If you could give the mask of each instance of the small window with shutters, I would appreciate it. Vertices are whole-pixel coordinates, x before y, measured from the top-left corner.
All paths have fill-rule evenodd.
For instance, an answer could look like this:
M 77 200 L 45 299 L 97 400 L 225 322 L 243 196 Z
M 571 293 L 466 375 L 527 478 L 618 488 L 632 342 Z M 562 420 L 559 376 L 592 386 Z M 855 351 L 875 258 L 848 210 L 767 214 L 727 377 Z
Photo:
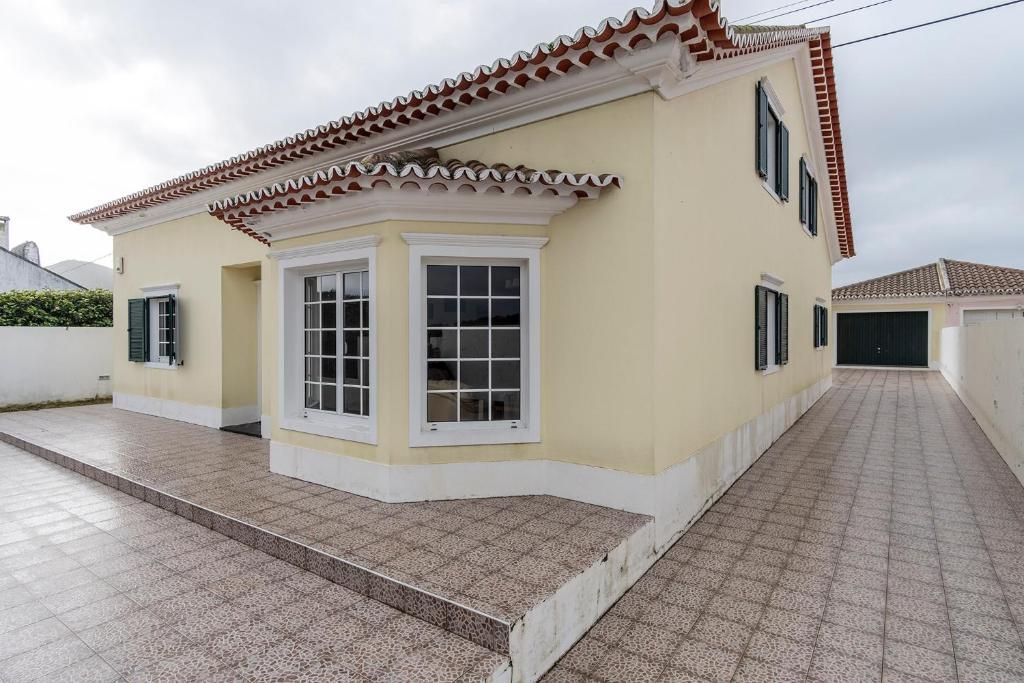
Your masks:
M 815 305 L 813 313 L 814 347 L 817 348 L 827 347 L 828 343 L 828 309 L 821 305 Z
M 799 185 L 800 221 L 811 236 L 818 236 L 818 188 L 817 183 L 805 159 L 801 157 L 799 168 Z
M 755 369 L 767 373 L 777 371 L 780 367 L 788 363 L 789 309 L 788 295 L 758 284 L 755 288 Z
M 782 119 L 781 107 L 767 79 L 761 79 L 756 86 L 756 170 L 764 185 L 780 201 L 789 201 L 789 131 Z
M 180 304 L 177 294 L 177 286 L 143 287 L 145 297 L 128 300 L 128 311 L 129 361 L 145 363 L 148 367 L 167 368 L 175 368 L 181 364 L 180 355 Z

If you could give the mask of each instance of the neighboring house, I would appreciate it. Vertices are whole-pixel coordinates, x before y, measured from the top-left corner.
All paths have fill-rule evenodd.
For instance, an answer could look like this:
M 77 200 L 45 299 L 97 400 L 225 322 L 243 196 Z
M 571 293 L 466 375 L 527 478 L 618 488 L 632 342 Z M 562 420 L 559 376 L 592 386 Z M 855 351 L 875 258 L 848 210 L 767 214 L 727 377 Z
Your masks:
M 943 258 L 934 263 L 837 288 L 832 293 L 837 335 L 836 363 L 842 365 L 939 367 L 941 328 L 974 324 L 993 320 L 1021 319 L 1024 308 L 1024 270 L 980 264 Z
M 41 266 L 38 246 L 33 242 L 25 242 L 12 248 L 9 245 L 9 232 L 10 222 L 8 217 L 0 217 L 0 291 L 25 290 L 80 290 L 82 286 L 56 273 Z
M 126 331 L 115 344 L 114 401 L 119 407 L 217 427 L 260 420 L 269 439 L 273 471 L 389 501 L 548 493 L 657 515 L 662 541 L 689 523 L 830 386 L 832 361 L 822 322 L 831 286 L 831 265 L 854 254 L 829 33 L 817 27 L 731 27 L 710 2 L 665 3 L 514 56 L 72 216 L 114 236 L 115 327 Z
M 78 260 L 66 260 L 48 266 L 49 270 L 70 279 L 88 289 L 97 289 L 112 290 L 113 270 L 109 267 L 97 263 Z

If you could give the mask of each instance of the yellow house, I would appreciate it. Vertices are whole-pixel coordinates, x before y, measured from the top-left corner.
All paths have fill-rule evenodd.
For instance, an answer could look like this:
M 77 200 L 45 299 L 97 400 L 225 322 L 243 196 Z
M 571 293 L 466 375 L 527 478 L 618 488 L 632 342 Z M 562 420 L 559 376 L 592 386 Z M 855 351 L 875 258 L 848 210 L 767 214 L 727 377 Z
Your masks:
M 114 236 L 116 349 L 113 384 L 115 406 L 214 427 L 258 421 L 270 445 L 272 471 L 387 501 L 548 494 L 654 515 L 661 546 L 689 524 L 831 386 L 832 353 L 823 331 L 833 263 L 854 254 L 829 33 L 821 28 L 731 26 L 712 0 L 665 2 L 557 40 L 72 216 Z
M 1024 270 L 942 258 L 937 262 L 835 288 L 832 295 L 836 334 L 835 356 L 837 366 L 890 366 L 941 369 L 941 349 L 942 329 L 999 320 L 1024 319 Z

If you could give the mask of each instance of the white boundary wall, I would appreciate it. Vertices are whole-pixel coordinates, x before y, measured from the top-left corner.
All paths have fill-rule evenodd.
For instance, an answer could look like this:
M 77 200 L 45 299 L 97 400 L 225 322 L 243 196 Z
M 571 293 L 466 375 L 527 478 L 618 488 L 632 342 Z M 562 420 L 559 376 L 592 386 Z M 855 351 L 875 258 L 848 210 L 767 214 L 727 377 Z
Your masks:
M 0 327 L 0 406 L 59 401 L 70 401 L 110 396 L 113 359 L 113 327 Z
M 963 327 L 947 327 L 942 330 L 941 353 L 941 368 L 943 374 L 1018 478 L 1024 484 L 1024 320 L 1005 320 Z

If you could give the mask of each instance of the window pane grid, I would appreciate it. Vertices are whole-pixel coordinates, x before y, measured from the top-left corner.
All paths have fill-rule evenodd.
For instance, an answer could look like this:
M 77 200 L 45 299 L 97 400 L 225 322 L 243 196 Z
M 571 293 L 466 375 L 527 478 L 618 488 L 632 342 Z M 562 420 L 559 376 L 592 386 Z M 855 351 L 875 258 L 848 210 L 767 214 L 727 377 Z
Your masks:
M 170 352 L 169 333 L 169 324 L 168 301 L 165 299 L 157 302 L 158 356 L 162 358 L 168 357 Z
M 343 362 L 342 373 L 342 412 L 346 414 L 369 416 L 369 362 L 370 358 L 369 339 L 369 285 L 368 270 L 343 273 L 343 308 L 341 321 Z
M 513 421 L 520 419 L 521 373 L 521 299 L 519 266 L 429 265 L 427 272 L 427 422 Z
M 306 409 L 327 412 L 337 412 L 337 355 L 336 351 L 337 287 L 337 274 L 304 277 L 304 292 L 303 315 L 305 399 L 304 404 Z

